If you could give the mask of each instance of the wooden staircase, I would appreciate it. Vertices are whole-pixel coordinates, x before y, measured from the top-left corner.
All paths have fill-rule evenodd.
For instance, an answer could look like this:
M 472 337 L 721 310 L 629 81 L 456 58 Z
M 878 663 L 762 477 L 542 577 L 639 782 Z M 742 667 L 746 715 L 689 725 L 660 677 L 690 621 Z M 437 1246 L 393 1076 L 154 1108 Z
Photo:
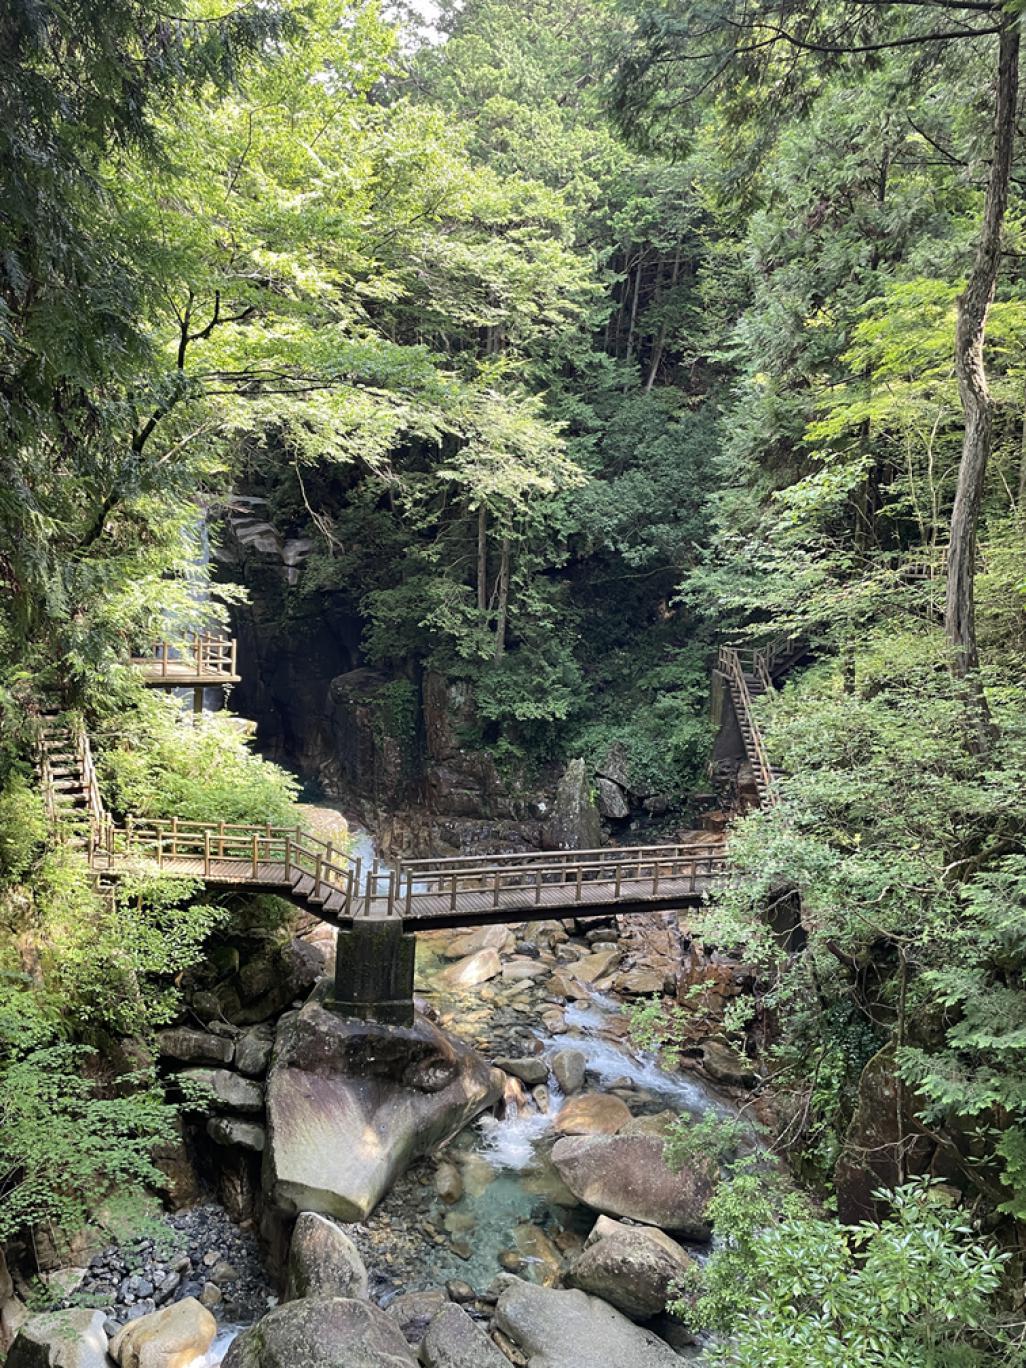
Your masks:
M 63 843 L 84 849 L 89 845 L 94 816 L 100 800 L 87 736 L 58 714 L 50 713 L 39 718 L 37 768 L 49 818 Z
M 744 648 L 728 645 L 720 647 L 716 668 L 726 679 L 746 756 L 752 768 L 760 806 L 770 806 L 778 802 L 777 785 L 784 772 L 771 763 L 756 716 L 753 700 L 775 691 L 777 685 L 799 664 L 808 657 L 810 649 L 807 641 L 797 637 L 779 638 L 764 648 Z

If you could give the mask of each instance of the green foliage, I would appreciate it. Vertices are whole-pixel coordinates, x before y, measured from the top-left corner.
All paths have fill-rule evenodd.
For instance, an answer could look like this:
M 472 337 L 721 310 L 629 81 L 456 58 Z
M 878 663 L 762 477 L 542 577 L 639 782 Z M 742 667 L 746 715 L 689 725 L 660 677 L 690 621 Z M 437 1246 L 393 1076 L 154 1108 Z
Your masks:
M 245 735 L 228 713 L 205 713 L 198 725 L 172 701 L 145 695 L 134 718 L 126 719 L 112 745 L 104 745 L 97 758 L 108 802 L 115 811 L 141 818 L 175 816 L 189 820 L 296 825 L 293 804 L 299 785 L 286 772 L 255 755 Z
M 743 1173 L 718 1189 L 710 1213 L 721 1242 L 675 1311 L 725 1336 L 708 1354 L 711 1362 L 754 1368 L 770 1364 L 834 1368 L 842 1362 L 883 1368 L 1015 1362 L 1014 1339 L 1002 1332 L 994 1304 L 1007 1256 L 975 1234 L 962 1213 L 949 1207 L 926 1183 L 909 1184 L 887 1195 L 891 1213 L 885 1220 L 850 1228 L 812 1214 L 796 1198 L 768 1198 L 763 1179 Z
M 41 795 L 31 788 L 23 776 L 12 772 L 0 792 L 0 882 L 14 882 L 24 877 L 39 854 L 47 836 L 47 819 Z
M 22 1052 L 0 1063 L 0 1239 L 9 1239 L 25 1228 L 47 1224 L 69 1232 L 79 1228 L 88 1211 L 107 1196 L 143 1185 L 162 1186 L 163 1178 L 150 1159 L 154 1145 L 173 1138 L 175 1113 L 164 1101 L 152 1078 L 145 1074 L 123 1074 L 114 1093 L 93 1072 L 98 1059 L 95 1052 L 69 1044 L 55 1044 Z

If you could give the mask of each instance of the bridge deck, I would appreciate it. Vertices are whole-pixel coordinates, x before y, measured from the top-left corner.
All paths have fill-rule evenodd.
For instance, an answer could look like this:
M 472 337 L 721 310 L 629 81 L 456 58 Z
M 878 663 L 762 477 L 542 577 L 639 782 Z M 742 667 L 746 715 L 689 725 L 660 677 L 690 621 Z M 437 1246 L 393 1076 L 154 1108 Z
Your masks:
M 133 871 L 159 877 L 196 878 L 213 887 L 261 889 L 301 902 L 310 912 L 339 927 L 351 926 L 354 921 L 383 920 L 400 921 L 407 932 L 567 916 L 595 916 L 688 907 L 701 903 L 710 889 L 723 879 L 723 856 L 710 850 L 699 855 L 659 858 L 612 850 L 601 864 L 589 863 L 587 856 L 575 862 L 573 851 L 495 866 L 485 861 L 455 861 L 457 869 L 436 870 L 427 878 L 400 870 L 370 873 L 362 890 L 352 872 L 343 880 L 338 869 L 320 878 L 291 861 L 192 855 L 171 855 L 143 847 L 120 852 L 98 849 L 93 856 L 93 868 L 116 878 Z M 558 857 L 564 862 L 555 868 L 550 862 Z M 621 877 L 607 877 L 617 867 Z

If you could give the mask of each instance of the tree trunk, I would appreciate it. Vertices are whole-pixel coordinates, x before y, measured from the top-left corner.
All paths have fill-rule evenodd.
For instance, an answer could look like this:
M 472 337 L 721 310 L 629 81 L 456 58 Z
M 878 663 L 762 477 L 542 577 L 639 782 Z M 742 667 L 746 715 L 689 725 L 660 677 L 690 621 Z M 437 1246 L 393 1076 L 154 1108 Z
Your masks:
M 504 537 L 501 544 L 501 556 L 497 587 L 498 591 L 497 616 L 494 655 L 494 661 L 499 662 L 505 653 L 510 577 L 510 564 L 511 550 L 509 537 Z
M 487 609 L 487 511 L 485 506 L 482 502 L 478 511 L 477 542 L 477 607 L 483 614 Z
M 638 310 L 639 296 L 644 257 L 643 251 L 638 260 L 634 282 L 631 308 L 625 358 L 629 364 L 631 358 Z
M 955 366 L 964 414 L 964 438 L 951 524 L 944 628 L 953 648 L 953 669 L 962 679 L 974 673 L 978 662 L 975 632 L 974 583 L 977 528 L 986 472 L 993 442 L 993 401 L 987 383 L 983 354 L 987 315 L 994 292 L 1000 260 L 1001 244 L 1008 197 L 1014 145 L 1020 37 L 1016 20 L 1008 20 L 1000 36 L 993 153 L 978 247 L 968 283 L 958 302 L 955 350 Z M 990 731 L 990 718 L 978 681 L 976 687 L 978 706 L 976 749 L 985 747 Z
M 658 336 L 654 345 L 648 377 L 644 390 L 645 394 L 649 394 L 653 388 L 657 376 L 663 353 L 668 330 L 667 320 L 664 318 L 660 326 Z M 672 268 L 670 287 L 671 295 L 676 285 L 679 273 L 681 246 L 679 240 L 675 250 Z M 659 295 L 661 299 L 662 292 L 660 287 Z

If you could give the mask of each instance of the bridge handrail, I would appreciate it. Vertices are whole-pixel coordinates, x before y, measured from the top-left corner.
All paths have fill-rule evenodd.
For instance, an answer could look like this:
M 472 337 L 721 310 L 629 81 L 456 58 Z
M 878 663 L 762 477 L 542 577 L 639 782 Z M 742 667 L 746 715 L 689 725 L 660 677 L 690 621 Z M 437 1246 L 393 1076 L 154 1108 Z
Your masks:
M 706 845 L 694 847 L 651 847 L 639 855 L 639 847 L 605 848 L 602 859 L 544 865 L 528 861 L 518 865 L 486 863 L 488 857 L 479 857 L 473 867 L 435 872 L 425 880 L 424 871 L 413 867 L 414 862 L 392 869 L 369 871 L 362 891 L 364 916 L 371 916 L 374 903 L 385 903 L 387 916 L 395 915 L 399 907 L 402 915 L 411 916 L 418 901 L 447 897 L 454 912 L 461 896 L 488 893 L 499 908 L 502 892 L 534 886 L 535 904 L 541 905 L 543 886 L 575 886 L 575 902 L 581 902 L 584 886 L 602 879 L 614 884 L 614 903 L 624 886 L 651 884 L 653 896 L 657 896 L 661 880 L 689 877 L 691 892 L 698 888 L 698 880 L 715 881 L 727 875 L 726 856 Z
M 472 866 L 486 860 L 493 864 L 526 863 L 546 860 L 550 861 L 561 860 L 572 863 L 592 855 L 607 856 L 615 849 L 640 853 L 667 852 L 694 853 L 699 856 L 712 846 L 713 842 L 684 842 L 647 846 L 605 847 L 577 850 L 529 851 L 481 856 L 430 857 L 414 859 L 401 858 L 398 865 L 403 871 L 412 870 L 416 874 L 426 875 L 436 871 L 448 872 L 448 866 Z
M 246 867 L 256 881 L 262 864 L 281 865 L 285 883 L 295 874 L 309 874 L 314 880 L 314 894 L 319 897 L 325 887 L 344 892 L 346 908 L 351 904 L 357 884 L 359 861 L 352 862 L 344 852 L 335 852 L 332 843 L 309 837 L 299 828 L 270 828 L 260 825 L 234 824 L 234 830 L 222 830 L 219 823 L 195 824 L 196 829 L 184 830 L 171 820 L 156 819 L 152 824 L 129 822 L 119 826 L 108 818 L 95 844 L 91 860 L 95 868 L 109 867 L 118 856 L 152 859 L 162 871 L 169 862 L 182 859 L 201 859 L 203 878 L 215 875 L 214 863 L 219 860 L 236 862 Z M 347 863 L 337 863 L 336 855 Z

